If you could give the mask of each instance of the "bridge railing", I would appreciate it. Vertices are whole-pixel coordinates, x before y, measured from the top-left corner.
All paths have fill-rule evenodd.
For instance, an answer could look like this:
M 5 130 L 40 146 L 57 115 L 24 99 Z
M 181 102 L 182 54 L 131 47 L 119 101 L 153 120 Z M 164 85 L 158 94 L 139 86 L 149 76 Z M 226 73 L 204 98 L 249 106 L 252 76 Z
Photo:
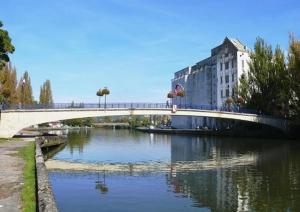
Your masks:
M 111 103 L 103 104 L 105 103 L 100 104 L 94 103 L 54 103 L 52 104 L 30 104 L 20 105 L 22 104 L 14 105 L 2 105 L 2 110 L 23 110 L 46 109 L 97 109 L 95 108 L 102 109 L 112 109 L 116 108 L 133 109 L 144 109 L 151 108 L 155 109 L 170 108 L 173 106 L 165 103 Z M 234 106 L 228 107 L 219 107 L 211 105 L 201 105 L 185 104 L 180 105 L 176 105 L 178 109 L 193 109 L 206 110 L 219 111 L 234 112 L 241 113 L 256 114 L 260 113 L 256 110 L 252 110 L 238 107 Z

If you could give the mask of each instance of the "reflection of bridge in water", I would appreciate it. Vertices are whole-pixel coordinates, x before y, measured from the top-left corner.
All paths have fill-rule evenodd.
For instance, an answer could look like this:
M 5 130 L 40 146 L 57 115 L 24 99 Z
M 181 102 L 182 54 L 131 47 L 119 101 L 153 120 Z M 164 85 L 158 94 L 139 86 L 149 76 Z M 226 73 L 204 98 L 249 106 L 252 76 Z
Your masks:
M 174 112 L 171 108 L 167 108 L 165 104 L 155 103 L 117 103 L 115 104 L 108 104 L 103 108 L 97 108 L 98 104 L 87 104 L 78 106 L 69 104 L 53 104 L 52 107 L 47 106 L 45 107 L 38 105 L 31 107 L 28 106 L 23 109 L 11 109 L 2 111 L 0 123 L 0 137 L 5 138 L 9 138 L 16 134 L 21 130 L 32 125 L 68 119 L 92 117 L 115 116 L 129 116 L 136 115 L 138 116 L 153 115 L 188 116 L 203 117 L 237 120 L 258 123 L 267 125 L 278 128 L 284 131 L 288 131 L 288 121 L 268 116 L 264 116 L 240 111 L 234 112 L 223 111 L 222 108 L 217 108 L 209 106 L 188 106 L 182 107 Z

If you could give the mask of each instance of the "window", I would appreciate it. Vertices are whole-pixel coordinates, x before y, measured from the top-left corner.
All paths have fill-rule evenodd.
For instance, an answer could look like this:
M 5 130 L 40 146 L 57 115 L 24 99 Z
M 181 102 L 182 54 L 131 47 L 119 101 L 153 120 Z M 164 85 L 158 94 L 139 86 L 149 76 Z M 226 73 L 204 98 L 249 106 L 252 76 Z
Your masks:
M 225 78 L 225 83 L 229 83 L 229 75 L 226 75 Z
M 234 88 L 232 88 L 232 97 L 234 97 L 235 93 L 234 92 Z
M 229 97 L 229 89 L 226 89 L 226 97 Z
M 232 74 L 232 82 L 234 82 L 234 74 Z
M 228 57 L 228 53 L 225 53 L 225 57 Z
M 221 98 L 223 98 L 223 90 L 221 90 Z
M 222 72 L 223 65 L 224 64 L 220 63 L 220 69 Z
M 226 71 L 229 67 L 229 62 L 226 62 L 225 65 L 225 69 Z
M 234 62 L 235 61 L 231 60 L 231 68 L 234 68 Z
M 223 79 L 221 75 L 220 80 L 220 84 L 224 83 L 223 82 L 223 80 L 221 79 Z

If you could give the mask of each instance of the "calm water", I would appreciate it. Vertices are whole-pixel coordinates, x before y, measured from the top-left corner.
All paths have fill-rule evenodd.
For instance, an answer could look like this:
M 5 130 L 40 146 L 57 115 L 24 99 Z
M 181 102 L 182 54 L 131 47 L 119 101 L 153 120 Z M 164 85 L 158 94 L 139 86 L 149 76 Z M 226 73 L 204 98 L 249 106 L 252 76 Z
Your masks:
M 67 146 L 56 154 L 53 158 L 57 160 L 64 160 L 88 163 L 111 164 L 145 164 L 150 166 L 154 164 L 166 164 L 170 167 L 168 171 L 142 172 L 108 172 L 103 171 L 96 172 L 50 172 L 49 176 L 52 184 L 56 200 L 60 211 L 300 211 L 300 143 L 293 141 L 267 140 L 234 138 L 199 137 L 168 135 L 145 134 L 127 130 L 114 130 L 103 129 L 74 132 L 69 134 Z

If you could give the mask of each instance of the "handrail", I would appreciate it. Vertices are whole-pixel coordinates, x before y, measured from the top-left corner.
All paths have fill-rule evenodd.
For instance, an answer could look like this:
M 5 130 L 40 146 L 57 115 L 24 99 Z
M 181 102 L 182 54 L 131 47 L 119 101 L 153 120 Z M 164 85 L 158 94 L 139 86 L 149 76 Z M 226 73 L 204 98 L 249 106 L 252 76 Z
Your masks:
M 173 106 L 166 103 L 158 103 L 141 102 L 137 103 L 108 103 L 104 104 L 90 103 L 64 103 L 42 104 L 30 104 L 20 105 L 22 104 L 14 105 L 3 105 L 2 110 L 23 110 L 46 109 L 98 109 L 96 108 L 103 109 L 157 109 L 170 108 Z M 219 107 L 211 105 L 203 105 L 185 104 L 180 105 L 176 105 L 178 109 L 195 109 L 202 110 L 221 111 L 252 114 L 257 114 L 262 115 L 256 110 L 248 109 L 234 106 L 228 107 Z

